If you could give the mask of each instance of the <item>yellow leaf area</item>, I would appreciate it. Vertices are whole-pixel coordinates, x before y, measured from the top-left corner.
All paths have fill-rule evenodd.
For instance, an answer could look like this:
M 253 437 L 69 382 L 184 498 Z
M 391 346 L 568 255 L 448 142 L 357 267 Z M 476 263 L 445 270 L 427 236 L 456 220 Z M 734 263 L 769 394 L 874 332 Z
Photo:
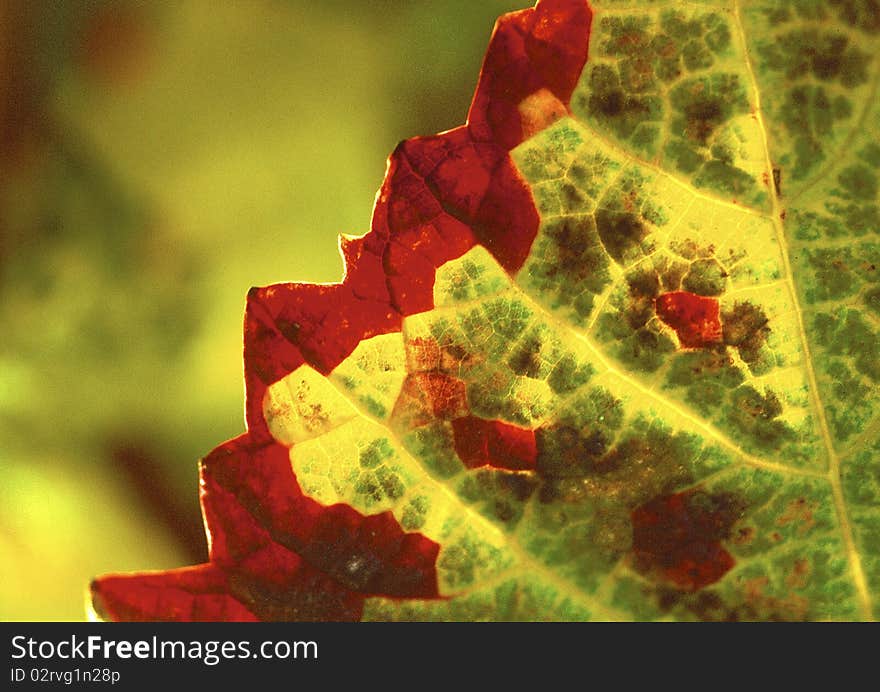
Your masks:
M 293 468 L 305 493 L 324 504 L 347 503 L 366 515 L 390 510 L 406 530 L 417 530 L 439 543 L 440 594 L 452 598 L 436 601 L 368 600 L 365 617 L 433 619 L 630 619 L 727 616 L 738 607 L 741 617 L 802 618 L 808 608 L 824 617 L 850 617 L 851 589 L 827 483 L 816 474 L 737 452 L 733 442 L 684 407 L 614 367 L 583 330 L 561 321 L 514 284 L 485 249 L 478 247 L 438 271 L 434 310 L 407 318 L 402 332 L 367 339 L 326 378 L 305 365 L 267 390 L 264 413 L 274 438 L 290 448 Z M 658 495 L 697 486 L 707 502 L 737 503 L 736 566 L 708 596 L 671 589 L 648 568 L 640 569 L 632 553 L 631 511 Z M 468 469 L 456 455 L 452 419 L 465 413 L 538 431 L 538 469 L 515 471 L 487 467 Z M 434 373 L 464 383 L 464 400 L 438 411 L 436 383 L 422 376 Z M 821 579 L 829 598 L 818 600 L 799 576 L 809 558 L 812 579 Z M 594 435 L 596 458 L 571 459 L 581 449 L 579 438 Z M 533 352 L 528 374 L 520 374 L 523 347 Z
M 365 619 L 848 620 L 874 618 L 880 582 L 876 405 L 878 333 L 869 266 L 877 251 L 871 208 L 876 198 L 876 78 L 863 16 L 775 3 L 698 5 L 604 2 L 595 7 L 589 60 L 566 113 L 539 93 L 525 100 L 520 111 L 539 131 L 512 152 L 513 161 L 530 188 L 542 221 L 529 256 L 517 276 L 509 276 L 480 245 L 437 270 L 433 310 L 405 318 L 402 332 L 367 339 L 326 378 L 305 365 L 268 388 L 263 409 L 274 438 L 291 449 L 291 464 L 303 491 L 323 504 L 346 503 L 367 515 L 390 510 L 406 531 L 419 531 L 439 544 L 440 600 L 367 599 Z M 499 453 L 475 464 L 462 420 L 499 421 L 534 442 L 530 453 Z M 683 294 L 717 308 L 718 328 L 694 343 L 661 308 L 669 297 Z M 820 57 L 829 25 L 847 40 L 826 48 L 847 65 L 844 78 L 818 57 L 802 69 L 795 38 L 814 30 Z M 786 127 L 805 81 L 811 90 L 805 105 L 808 130 Z M 815 105 L 822 79 L 840 117 L 829 125 Z M 819 160 L 799 172 L 805 150 Z

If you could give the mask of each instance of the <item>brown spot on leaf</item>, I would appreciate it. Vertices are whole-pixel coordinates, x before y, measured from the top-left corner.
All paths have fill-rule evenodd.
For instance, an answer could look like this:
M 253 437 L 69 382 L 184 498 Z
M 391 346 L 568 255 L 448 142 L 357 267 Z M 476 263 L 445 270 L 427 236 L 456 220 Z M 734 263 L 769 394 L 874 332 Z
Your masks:
M 737 302 L 731 310 L 723 312 L 721 316 L 723 340 L 725 344 L 736 347 L 739 351 L 741 357 L 747 363 L 753 363 L 758 360 L 761 348 L 764 344 L 770 332 L 768 325 L 769 320 L 762 309 L 749 302 Z
M 771 585 L 768 577 L 762 576 L 744 580 L 742 584 L 743 602 L 737 609 L 745 616 L 738 619 L 751 620 L 774 621 L 802 621 L 807 617 L 809 610 L 809 601 L 801 596 L 793 594 L 782 597 L 766 595 L 765 591 Z
M 644 238 L 648 235 L 648 231 L 639 215 L 630 211 L 599 208 L 596 213 L 596 222 L 598 234 L 610 256 L 618 262 L 623 262 L 630 251 L 639 245 Z
M 718 593 L 710 590 L 701 591 L 692 594 L 674 590 L 667 590 L 660 593 L 660 605 L 664 610 L 668 610 L 677 605 L 681 605 L 696 615 L 699 620 L 714 622 L 734 622 L 741 619 L 738 609 L 727 604 Z
M 664 611 L 668 612 L 674 609 L 680 609 L 692 613 L 701 621 L 729 622 L 750 621 L 774 621 L 779 622 L 802 621 L 808 619 L 809 611 L 809 601 L 801 595 L 790 593 L 781 597 L 766 594 L 771 582 L 767 576 L 757 576 L 750 578 L 741 577 L 737 580 L 739 587 L 738 593 L 734 592 L 724 596 L 710 589 L 692 592 L 660 587 L 657 592 L 658 605 Z
M 723 110 L 721 104 L 718 100 L 705 96 L 698 96 L 684 108 L 684 112 L 686 120 L 685 133 L 691 139 L 702 144 L 706 144 L 708 139 L 723 119 Z
M 512 371 L 517 374 L 532 378 L 537 378 L 540 374 L 540 370 L 543 362 L 541 356 L 541 341 L 533 335 L 529 335 L 520 343 L 511 355 L 507 362 Z
M 456 371 L 463 365 L 472 365 L 483 358 L 471 353 L 461 346 L 456 344 L 445 345 L 441 350 L 441 369 L 448 371 Z
M 546 230 L 547 237 L 552 242 L 556 255 L 556 260 L 545 267 L 546 276 L 555 281 L 578 285 L 602 271 L 604 260 L 601 256 L 601 252 L 591 252 L 590 248 L 595 245 L 594 224 L 591 217 L 564 217 L 559 223 L 549 226 Z
M 762 597 L 765 589 L 769 584 L 769 578 L 765 576 L 744 579 L 742 586 L 743 592 L 747 600 L 752 601 L 756 600 Z
M 801 497 L 794 500 L 788 504 L 783 514 L 778 517 L 775 523 L 779 526 L 784 527 L 791 524 L 797 524 L 799 534 L 806 534 L 815 524 L 813 513 L 814 505 L 805 498 Z
M 593 92 L 589 100 L 588 108 L 592 112 L 607 118 L 631 118 L 636 121 L 648 114 L 650 109 L 644 99 L 629 95 L 620 88 L 615 87 Z
M 600 95 L 594 95 L 591 99 L 590 105 L 592 110 L 598 111 L 599 113 L 608 117 L 613 117 L 622 113 L 625 107 L 626 97 L 624 93 L 621 89 L 614 89 L 605 92 Z
M 688 264 L 677 262 L 672 262 L 662 272 L 660 276 L 663 288 L 668 292 L 676 291 L 681 289 L 682 281 L 688 270 Z
M 425 396 L 430 403 L 434 416 L 443 419 L 450 419 L 467 410 L 466 388 L 463 381 L 445 374 L 436 372 L 414 374 L 411 377 L 418 387 L 423 391 Z
M 534 475 L 530 473 L 499 473 L 498 478 L 498 482 L 501 487 L 508 492 L 518 501 L 523 502 L 531 496 L 535 489 L 538 482 Z
M 756 532 L 755 528 L 750 526 L 743 526 L 733 533 L 731 538 L 732 542 L 738 545 L 745 545 L 751 543 L 754 539 Z
M 773 179 L 775 192 L 777 196 L 781 196 L 781 187 L 782 175 L 780 167 L 773 167 L 772 172 Z
M 708 375 L 715 376 L 725 372 L 728 368 L 734 368 L 734 360 L 722 349 L 717 350 L 707 350 L 699 360 L 695 360 L 689 369 L 695 375 L 700 376 L 704 376 Z
M 442 420 L 450 420 L 465 415 L 469 412 L 465 384 L 461 380 L 437 371 L 411 373 L 404 381 L 392 413 L 392 418 L 402 425 L 404 420 L 408 426 L 417 427 L 427 424 L 438 418 Z
M 563 424 L 538 429 L 536 433 L 537 449 L 537 471 L 542 478 L 548 481 L 561 478 L 582 478 L 595 473 L 602 473 L 618 468 L 620 461 L 620 452 L 616 449 L 610 454 L 604 457 L 608 443 L 602 431 L 592 431 L 578 428 L 573 425 Z
M 631 273 L 627 278 L 630 301 L 626 313 L 627 322 L 632 329 L 636 330 L 646 325 L 654 313 L 654 300 L 660 289 L 659 275 L 654 271 L 646 270 Z
M 434 370 L 438 369 L 440 365 L 440 359 L 441 353 L 439 345 L 436 340 L 428 338 L 420 338 L 407 339 L 406 346 L 407 368 L 408 372 L 416 372 Z
M 797 559 L 792 566 L 792 571 L 786 576 L 786 584 L 789 588 L 796 589 L 802 589 L 807 585 L 811 571 L 810 563 L 805 559 Z

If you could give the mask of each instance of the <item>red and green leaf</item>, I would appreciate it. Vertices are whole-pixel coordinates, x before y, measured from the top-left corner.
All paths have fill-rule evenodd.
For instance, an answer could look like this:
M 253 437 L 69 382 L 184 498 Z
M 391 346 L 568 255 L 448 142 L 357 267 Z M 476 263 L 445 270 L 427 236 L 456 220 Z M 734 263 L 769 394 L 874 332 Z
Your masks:
M 201 496 L 211 563 L 165 573 L 102 577 L 91 586 L 96 613 L 107 619 L 420 620 L 875 619 L 880 613 L 880 440 L 880 320 L 878 183 L 880 120 L 876 94 L 880 21 L 873 3 L 709 2 L 669 6 L 644 0 L 543 0 L 534 8 L 502 17 L 493 35 L 465 127 L 403 142 L 392 155 L 367 235 L 341 238 L 345 280 L 333 285 L 282 284 L 251 290 L 244 319 L 248 433 L 217 448 L 201 463 Z

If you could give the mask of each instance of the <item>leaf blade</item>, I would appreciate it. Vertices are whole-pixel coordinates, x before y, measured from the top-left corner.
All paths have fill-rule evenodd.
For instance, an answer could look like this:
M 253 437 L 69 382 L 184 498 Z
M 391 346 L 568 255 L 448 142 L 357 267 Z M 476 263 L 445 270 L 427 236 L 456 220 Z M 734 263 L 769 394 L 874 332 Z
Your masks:
M 798 139 L 766 124 L 766 116 L 787 103 L 761 80 L 791 68 L 762 33 L 753 45 L 744 24 L 774 14 L 773 6 L 714 3 L 684 9 L 628 3 L 543 0 L 535 8 L 506 16 L 496 26 L 466 127 L 405 142 L 392 154 L 368 235 L 340 242 L 347 269 L 342 284 L 284 284 L 251 291 L 244 323 L 248 434 L 209 455 L 202 468 L 203 508 L 211 537 L 212 563 L 234 578 L 228 591 L 252 612 L 269 619 L 872 619 L 880 566 L 871 536 L 878 522 L 868 437 L 855 450 L 855 465 L 838 452 L 827 374 L 814 370 L 814 349 L 845 356 L 872 374 L 868 357 L 878 337 L 864 318 L 803 309 L 818 296 L 846 292 L 824 274 L 837 259 L 798 251 L 803 214 L 782 191 L 797 188 Z M 838 42 L 832 45 L 848 66 L 835 72 L 821 52 L 807 55 L 814 74 L 857 87 L 867 59 Z M 837 197 L 877 195 L 870 177 L 851 164 L 838 175 Z M 794 73 L 768 83 L 796 90 L 804 68 L 797 62 Z M 861 336 L 862 351 L 846 345 L 841 329 Z M 869 405 L 862 435 L 877 437 Z M 867 89 L 863 123 L 877 91 Z M 844 2 L 836 10 L 846 20 L 854 10 Z M 856 137 L 839 136 L 844 150 Z

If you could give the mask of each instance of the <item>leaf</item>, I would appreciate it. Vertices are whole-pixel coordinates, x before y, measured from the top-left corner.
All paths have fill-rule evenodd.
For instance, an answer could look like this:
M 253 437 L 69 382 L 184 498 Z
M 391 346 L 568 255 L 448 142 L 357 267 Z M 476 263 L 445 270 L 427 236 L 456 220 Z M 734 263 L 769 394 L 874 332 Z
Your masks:
M 535 8 L 503 17 L 492 37 L 466 127 L 403 142 L 392 155 L 368 235 L 340 240 L 347 271 L 340 285 L 282 284 L 250 291 L 244 322 L 248 433 L 216 449 L 201 464 L 201 494 L 212 562 L 162 574 L 102 577 L 91 586 L 96 611 L 108 619 L 870 620 L 880 615 L 880 453 L 877 202 L 877 9 L 871 1 L 656 4 L 650 2 L 543 0 Z

